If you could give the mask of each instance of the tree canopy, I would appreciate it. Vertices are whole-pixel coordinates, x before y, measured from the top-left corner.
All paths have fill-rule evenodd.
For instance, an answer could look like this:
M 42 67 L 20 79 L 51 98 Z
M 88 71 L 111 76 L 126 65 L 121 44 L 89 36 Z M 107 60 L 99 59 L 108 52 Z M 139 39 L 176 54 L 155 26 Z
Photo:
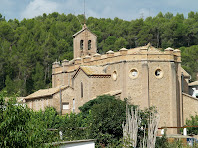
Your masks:
M 18 92 L 20 96 L 25 96 L 39 89 L 51 87 L 51 70 L 52 64 L 56 59 L 61 60 L 66 59 L 71 60 L 73 57 L 73 45 L 72 35 L 81 29 L 81 25 L 76 17 L 78 17 L 82 23 L 84 18 L 82 14 L 77 16 L 71 14 L 66 15 L 55 12 L 48 15 L 44 13 L 43 15 L 30 19 L 24 19 L 20 21 L 16 19 L 7 21 L 1 14 L 0 17 L 0 91 L 3 90 L 10 92 L 9 94 Z M 139 19 L 127 21 L 117 18 L 109 19 L 89 17 L 86 22 L 89 29 L 98 36 L 98 53 L 104 53 L 109 50 L 113 50 L 116 51 L 123 47 L 127 48 L 131 48 L 144 45 L 150 42 L 157 48 L 165 48 L 169 47 L 178 48 L 182 47 L 182 55 L 184 59 L 182 63 L 183 67 L 192 75 L 194 80 L 197 70 L 194 62 L 198 59 L 192 54 L 197 53 L 198 37 L 198 13 L 190 12 L 186 19 L 183 14 L 176 14 L 175 16 L 169 12 L 165 14 L 161 13 L 154 17 L 148 17 L 145 19 Z M 188 56 L 190 59 L 186 60 Z

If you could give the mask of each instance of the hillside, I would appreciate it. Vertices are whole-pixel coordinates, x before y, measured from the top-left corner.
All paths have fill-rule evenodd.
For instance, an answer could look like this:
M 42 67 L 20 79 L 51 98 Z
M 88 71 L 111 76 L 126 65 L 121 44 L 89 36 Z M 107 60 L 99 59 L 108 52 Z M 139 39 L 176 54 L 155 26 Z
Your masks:
M 44 14 L 41 16 L 30 19 L 23 19 L 22 21 L 14 20 L 6 20 L 0 14 L 0 85 L 0 90 L 7 90 L 8 94 L 17 93 L 21 96 L 25 96 L 39 89 L 51 87 L 51 68 L 52 64 L 56 59 L 61 60 L 66 59 L 71 60 L 73 57 L 72 35 L 81 29 L 81 25 L 79 21 L 83 22 L 83 15 L 79 15 L 78 18 L 72 14 L 64 15 L 64 14 L 53 13 L 48 15 Z M 156 17 L 149 17 L 144 20 L 142 19 L 138 19 L 130 21 L 126 21 L 118 18 L 108 19 L 101 18 L 101 19 L 90 17 L 85 21 L 89 29 L 98 36 L 98 53 L 104 53 L 109 50 L 113 50 L 116 51 L 123 47 L 130 48 L 144 45 L 150 42 L 154 46 L 163 50 L 168 47 L 180 48 L 182 52 L 182 66 L 192 75 L 192 79 L 195 80 L 198 69 L 198 13 L 190 12 L 188 18 L 184 18 L 183 14 L 178 14 L 174 16 L 170 13 L 163 14 L 160 12 Z

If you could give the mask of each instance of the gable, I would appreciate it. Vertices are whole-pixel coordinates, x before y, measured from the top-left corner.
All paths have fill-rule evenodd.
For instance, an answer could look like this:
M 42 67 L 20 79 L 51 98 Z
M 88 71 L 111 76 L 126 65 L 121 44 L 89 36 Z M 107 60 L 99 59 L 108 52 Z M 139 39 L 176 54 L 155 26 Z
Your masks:
M 74 89 L 69 86 L 58 86 L 58 87 L 46 89 L 41 89 L 31 94 L 24 98 L 25 100 L 30 99 L 42 98 L 45 97 L 52 96 L 60 91 L 60 88 L 62 90 L 69 89 L 67 88 Z
M 98 66 L 80 66 L 76 72 L 73 77 L 75 79 L 81 70 L 86 76 L 88 76 L 89 78 L 96 77 L 100 77 L 98 78 L 103 77 L 101 78 L 107 77 L 111 77 L 111 74 L 108 74 L 104 72 L 104 67 Z
M 85 31 L 89 31 L 88 32 L 96 37 L 97 37 L 95 34 L 90 31 L 87 27 L 83 27 L 83 29 L 82 29 L 73 35 L 73 39 L 74 38 L 80 34 Z
M 78 68 L 78 69 L 75 74 L 74 74 L 72 78 L 75 79 L 77 77 L 79 77 L 77 76 L 81 73 L 86 76 L 88 77 L 88 76 L 82 69 Z

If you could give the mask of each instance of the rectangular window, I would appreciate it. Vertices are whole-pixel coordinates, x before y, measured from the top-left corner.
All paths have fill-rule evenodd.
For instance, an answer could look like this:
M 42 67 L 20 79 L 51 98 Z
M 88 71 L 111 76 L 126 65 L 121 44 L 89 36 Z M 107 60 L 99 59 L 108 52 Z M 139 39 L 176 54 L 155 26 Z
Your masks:
M 63 102 L 65 103 L 61 103 L 63 104 L 62 109 L 64 110 L 68 110 L 69 108 L 69 103 L 67 102 Z
M 81 81 L 81 98 L 83 98 L 83 83 Z
M 75 99 L 73 99 L 73 112 L 75 112 Z

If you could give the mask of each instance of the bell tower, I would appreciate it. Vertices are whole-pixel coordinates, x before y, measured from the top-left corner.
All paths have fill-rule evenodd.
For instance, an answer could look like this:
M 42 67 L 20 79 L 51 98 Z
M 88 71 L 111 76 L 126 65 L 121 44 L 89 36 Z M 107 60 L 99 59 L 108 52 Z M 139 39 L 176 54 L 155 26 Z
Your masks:
M 96 53 L 97 51 L 97 36 L 90 31 L 87 27 L 86 24 L 84 24 L 81 30 L 75 34 L 73 36 L 73 47 L 74 55 L 74 59 L 79 57 L 83 57 L 87 55 L 92 55 Z

